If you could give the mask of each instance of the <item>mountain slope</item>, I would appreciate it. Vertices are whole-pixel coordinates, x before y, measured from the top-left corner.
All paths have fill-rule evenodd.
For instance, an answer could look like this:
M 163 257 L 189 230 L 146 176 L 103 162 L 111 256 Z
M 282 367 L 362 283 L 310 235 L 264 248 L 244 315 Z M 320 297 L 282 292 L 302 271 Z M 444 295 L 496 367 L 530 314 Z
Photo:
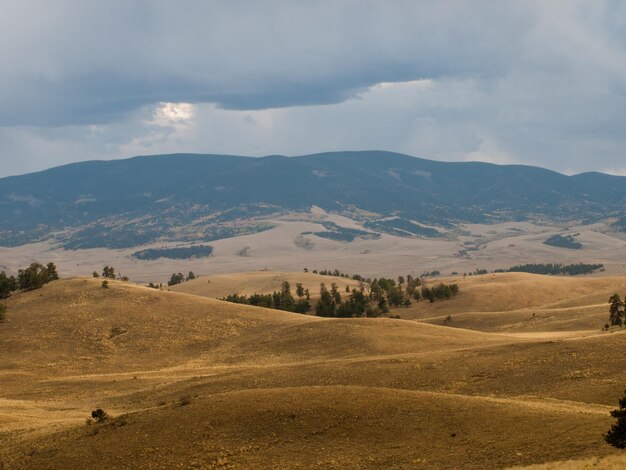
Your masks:
M 156 240 L 205 241 L 232 235 L 214 230 L 217 225 L 278 212 L 308 210 L 313 204 L 328 211 L 363 216 L 362 210 L 379 219 L 392 215 L 433 225 L 446 226 L 460 222 L 483 222 L 540 218 L 567 220 L 583 218 L 590 220 L 620 214 L 626 201 L 626 178 L 595 173 L 567 176 L 541 168 L 522 166 L 502 166 L 475 162 L 453 163 L 432 161 L 389 152 L 366 151 L 328 153 L 289 158 L 280 156 L 253 158 L 235 156 L 182 154 L 132 158 L 126 160 L 82 162 L 25 175 L 0 179 L 0 246 L 12 246 L 47 238 L 51 231 L 61 231 L 56 236 L 68 248 L 107 246 L 112 247 L 134 246 Z M 259 228 L 252 224 L 243 230 L 255 231 Z

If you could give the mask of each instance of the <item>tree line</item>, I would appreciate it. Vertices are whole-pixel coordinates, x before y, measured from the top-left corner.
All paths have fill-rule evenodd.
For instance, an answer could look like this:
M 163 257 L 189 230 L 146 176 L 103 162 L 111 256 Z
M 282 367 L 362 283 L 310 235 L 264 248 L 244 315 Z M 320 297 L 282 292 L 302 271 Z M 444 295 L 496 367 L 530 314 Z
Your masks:
M 169 286 L 180 284 L 197 278 L 197 276 L 192 272 L 194 271 L 190 271 L 187 276 L 186 276 L 181 273 L 172 273 L 171 277 L 167 284 Z M 149 286 L 152 287 L 158 287 L 150 282 Z
M 4 271 L 0 272 L 0 299 L 6 299 L 15 291 L 22 290 L 26 291 L 36 289 L 51 281 L 58 280 L 59 276 L 55 265 L 52 261 L 45 266 L 37 262 L 33 262 L 27 267 L 23 269 L 19 269 L 17 276 L 9 275 Z
M 316 316 L 329 317 L 379 317 L 389 313 L 391 307 L 409 307 L 412 302 L 425 301 L 434 302 L 438 300 L 450 299 L 459 293 L 459 288 L 457 284 L 445 284 L 441 283 L 430 287 L 423 284 L 419 278 L 408 275 L 400 276 L 396 279 L 380 278 L 360 282 L 359 288 L 352 288 L 346 286 L 343 296 L 336 283 L 331 283 L 329 288 L 324 283 L 320 283 L 319 299 L 315 305 L 314 309 Z M 296 283 L 296 293 L 297 299 L 293 297 L 289 282 L 283 281 L 280 291 L 276 291 L 271 294 L 256 294 L 249 295 L 233 294 L 226 296 L 222 300 L 237 303 L 276 309 L 300 313 L 306 313 L 311 309 L 309 290 L 303 288 L 301 283 Z
M 493 272 L 523 272 L 535 274 L 552 275 L 579 275 L 590 274 L 598 270 L 602 271 L 604 268 L 604 264 L 588 264 L 584 263 L 570 264 L 565 265 L 563 264 L 544 263 L 542 264 L 529 264 L 519 265 L 511 267 L 508 270 L 498 269 Z
M 440 284 L 430 287 L 425 286 L 420 279 L 407 274 L 406 278 L 400 275 L 396 280 L 388 278 L 376 278 L 368 283 L 362 282 L 357 290 L 346 287 L 347 295 L 343 298 L 334 282 L 329 289 L 322 283 L 320 287 L 320 298 L 316 305 L 315 310 L 316 315 L 328 317 L 378 317 L 388 313 L 391 307 L 408 307 L 415 301 L 427 300 L 432 303 L 438 300 L 448 299 L 458 294 L 459 289 L 457 284 Z
M 270 294 L 253 294 L 249 296 L 237 294 L 232 294 L 225 297 L 222 300 L 235 303 L 250 305 L 298 313 L 305 313 L 309 311 L 311 307 L 309 302 L 310 296 L 308 289 L 303 289 L 301 282 L 296 284 L 296 289 L 297 301 L 293 296 L 291 292 L 291 287 L 289 282 L 285 281 L 281 284 L 281 289 Z

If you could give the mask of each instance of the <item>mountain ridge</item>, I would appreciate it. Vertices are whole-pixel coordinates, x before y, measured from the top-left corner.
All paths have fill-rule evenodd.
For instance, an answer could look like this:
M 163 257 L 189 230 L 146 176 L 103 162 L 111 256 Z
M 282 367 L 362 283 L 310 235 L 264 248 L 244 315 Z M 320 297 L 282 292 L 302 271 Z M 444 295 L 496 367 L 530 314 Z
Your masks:
M 347 151 L 320 153 L 290 157 L 278 155 L 259 157 L 183 153 L 135 157 L 119 160 L 79 162 L 28 174 L 0 178 L 0 246 L 13 246 L 46 239 L 52 231 L 65 247 L 132 246 L 156 240 L 204 241 L 218 236 L 205 226 L 253 219 L 275 213 L 308 211 L 314 205 L 327 211 L 352 216 L 362 222 L 391 217 L 446 228 L 462 223 L 483 223 L 540 219 L 564 221 L 575 220 L 594 221 L 609 217 L 623 217 L 626 203 L 626 177 L 591 172 L 570 176 L 538 167 L 522 165 L 499 165 L 482 162 L 441 162 L 386 151 Z M 93 236 L 92 232 L 121 240 L 117 245 Z M 182 237 L 173 233 L 190 232 Z

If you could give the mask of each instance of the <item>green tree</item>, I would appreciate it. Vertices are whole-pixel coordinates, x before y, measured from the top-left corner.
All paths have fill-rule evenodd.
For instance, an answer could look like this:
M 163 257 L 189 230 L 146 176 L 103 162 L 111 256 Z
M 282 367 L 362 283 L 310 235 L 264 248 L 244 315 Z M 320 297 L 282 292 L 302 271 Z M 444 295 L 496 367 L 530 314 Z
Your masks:
M 622 308 L 624 305 L 619 295 L 616 293 L 610 297 L 609 302 L 610 305 L 609 310 L 610 315 L 609 319 L 611 326 L 622 326 L 623 322 L 624 312 Z
M 181 273 L 177 273 L 173 273 L 169 281 L 168 282 L 168 286 L 176 285 L 181 283 L 185 280 L 185 276 Z
M 95 270 L 92 274 L 92 277 L 95 278 L 99 278 L 100 276 L 98 272 L 96 271 Z
M 324 317 L 331 317 L 335 315 L 335 311 L 336 305 L 332 295 L 322 282 L 320 285 L 320 298 L 317 303 L 315 309 L 316 315 Z
M 113 279 L 115 279 L 116 275 L 115 276 L 115 271 L 114 267 L 110 266 L 106 266 L 103 268 L 102 277 Z
M 48 277 L 48 281 L 52 281 L 60 279 L 59 278 L 59 277 L 56 266 L 53 262 L 49 262 L 46 268 Z
M 280 304 L 279 309 L 289 311 L 293 311 L 295 303 L 295 301 L 291 293 L 289 281 L 283 281 L 281 286 L 280 297 Z
M 385 297 L 383 296 L 381 296 L 378 301 L 377 307 L 380 312 L 380 313 L 385 314 L 383 313 L 388 313 L 389 311 L 388 305 Z
M 604 436 L 605 441 L 614 447 L 622 449 L 626 448 L 626 390 L 625 392 L 625 396 L 619 400 L 619 409 L 610 412 L 611 416 L 617 420 L 617 422 L 613 424 L 609 430 Z
M 8 298 L 13 289 L 12 288 L 15 284 L 15 279 L 11 280 L 11 277 L 7 276 L 6 272 L 2 271 L 0 274 L 0 299 L 4 299 Z
M 45 267 L 39 263 L 31 263 L 31 264 L 28 268 L 19 270 L 18 273 L 17 283 L 19 288 L 23 290 L 29 290 L 38 289 L 48 282 L 48 273 Z
M 337 305 L 341 303 L 341 296 L 338 290 L 337 284 L 335 283 L 331 283 L 331 291 L 330 291 L 334 302 Z
M 302 283 L 296 283 L 296 295 L 300 298 L 304 297 L 305 293 Z
M 188 281 L 191 280 L 196 279 L 197 276 L 192 272 L 194 271 L 190 271 L 187 276 L 186 280 Z

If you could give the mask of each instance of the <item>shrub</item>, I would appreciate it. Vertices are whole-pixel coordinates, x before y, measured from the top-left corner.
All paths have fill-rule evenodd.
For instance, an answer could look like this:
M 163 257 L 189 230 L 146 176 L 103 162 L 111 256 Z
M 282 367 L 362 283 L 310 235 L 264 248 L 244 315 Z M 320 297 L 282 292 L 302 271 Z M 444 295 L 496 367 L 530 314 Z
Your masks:
M 94 421 L 98 423 L 100 423 L 106 421 L 109 417 L 107 413 L 103 410 L 99 408 L 93 411 L 92 410 L 91 416 Z
M 6 305 L 2 304 L 0 304 L 0 322 L 4 322 L 6 319 L 6 309 L 7 311 Z
M 109 284 L 107 280 L 103 280 L 105 281 L 102 281 L 101 287 L 105 289 L 108 289 L 109 288 Z

